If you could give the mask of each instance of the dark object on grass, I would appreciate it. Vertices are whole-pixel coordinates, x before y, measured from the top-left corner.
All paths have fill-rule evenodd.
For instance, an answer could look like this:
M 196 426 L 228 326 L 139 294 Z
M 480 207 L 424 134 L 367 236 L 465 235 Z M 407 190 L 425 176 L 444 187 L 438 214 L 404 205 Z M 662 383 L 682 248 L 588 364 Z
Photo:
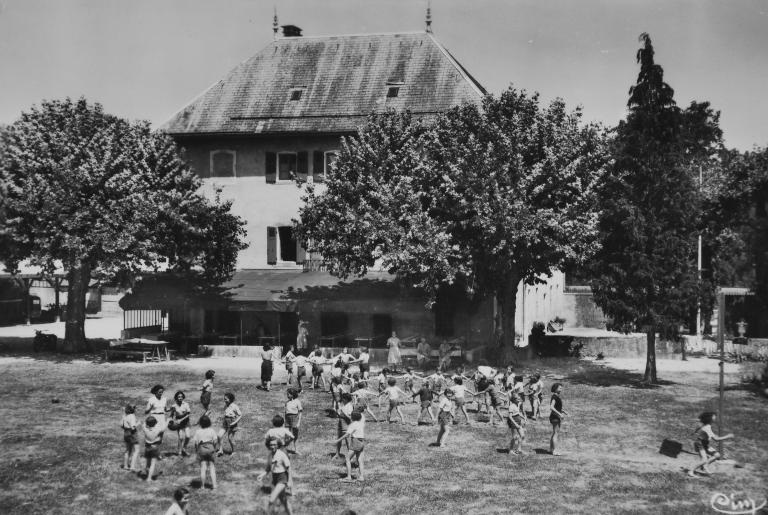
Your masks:
M 604 354 L 601 352 L 599 352 L 596 357 L 596 360 L 604 360 L 605 358 Z
M 676 458 L 682 451 L 683 446 L 682 443 L 669 439 L 665 439 L 662 443 L 659 452 L 664 455 L 669 457 Z
M 58 398 L 54 398 L 50 401 L 55 404 L 60 403 L 60 400 Z

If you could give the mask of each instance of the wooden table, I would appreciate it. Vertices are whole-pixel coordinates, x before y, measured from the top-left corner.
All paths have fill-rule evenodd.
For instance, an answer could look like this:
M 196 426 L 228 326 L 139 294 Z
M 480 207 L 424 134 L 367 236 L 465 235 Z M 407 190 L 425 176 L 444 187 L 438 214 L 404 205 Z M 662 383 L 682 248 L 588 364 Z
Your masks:
M 168 350 L 168 342 L 156 340 L 151 340 L 143 338 L 136 338 L 127 340 L 130 343 L 139 344 L 147 347 L 150 351 L 149 359 L 155 361 L 159 361 L 163 360 L 170 361 L 170 354 Z

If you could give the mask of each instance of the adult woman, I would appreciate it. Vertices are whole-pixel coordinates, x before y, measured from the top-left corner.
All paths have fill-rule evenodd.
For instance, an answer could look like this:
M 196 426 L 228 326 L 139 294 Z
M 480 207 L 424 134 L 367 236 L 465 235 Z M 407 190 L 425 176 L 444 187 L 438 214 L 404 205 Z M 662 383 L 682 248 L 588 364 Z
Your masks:
M 391 370 L 396 370 L 399 365 L 401 365 L 402 361 L 400 351 L 400 341 L 394 330 L 391 337 L 387 341 L 387 345 L 389 349 L 388 356 L 388 365 Z
M 273 359 L 274 357 L 272 347 L 269 343 L 265 343 L 260 353 L 260 356 L 262 360 L 261 369 L 261 379 L 262 387 L 269 392 L 271 388 L 271 382 L 273 371 Z

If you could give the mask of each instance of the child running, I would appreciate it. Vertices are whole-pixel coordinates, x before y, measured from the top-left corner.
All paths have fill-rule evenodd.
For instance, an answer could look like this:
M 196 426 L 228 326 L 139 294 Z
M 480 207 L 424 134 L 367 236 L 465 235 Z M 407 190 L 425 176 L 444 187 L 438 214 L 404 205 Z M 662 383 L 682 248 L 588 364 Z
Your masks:
M 396 378 L 390 377 L 387 382 L 388 386 L 380 396 L 388 397 L 389 401 L 389 407 L 387 415 L 387 422 L 392 423 L 391 415 L 393 410 L 396 410 L 401 419 L 401 423 L 405 424 L 405 419 L 401 408 L 402 400 L 408 398 L 408 394 L 396 386 Z
M 550 441 L 550 454 L 556 456 L 562 455 L 556 451 L 556 447 L 561 426 L 562 420 L 567 414 L 563 407 L 561 395 L 563 388 L 560 383 L 554 383 L 551 388 L 552 395 L 550 405 L 550 413 L 549 418 L 553 430 Z
M 165 513 L 165 515 L 185 515 L 188 513 L 187 508 L 189 501 L 189 496 L 190 492 L 187 488 L 181 487 L 175 490 L 173 498 L 174 500 L 172 504 Z
M 453 390 L 447 389 L 442 392 L 438 406 L 438 420 L 440 427 L 436 444 L 439 448 L 445 446 L 445 440 L 450 432 L 453 421 L 453 405 L 452 401 L 453 397 Z
M 203 415 L 210 416 L 209 406 L 210 406 L 213 388 L 213 383 L 215 374 L 215 370 L 208 370 L 205 374 L 205 379 L 202 385 L 201 390 L 200 402 L 203 407 L 204 411 Z
M 221 444 L 220 437 L 211 426 L 211 420 L 207 415 L 203 415 L 200 419 L 200 428 L 195 434 L 192 440 L 192 444 L 195 450 L 200 467 L 201 488 L 205 487 L 206 473 L 209 469 L 211 480 L 212 489 L 217 489 L 217 482 L 215 464 L 215 457 Z
M 293 436 L 293 450 L 288 449 L 286 444 L 286 451 L 290 453 L 297 454 L 296 443 L 298 438 L 303 409 L 301 401 L 298 399 L 300 391 L 295 388 L 289 388 L 287 392 L 288 400 L 285 405 L 285 420 L 287 428 L 290 430 Z
M 169 423 L 169 429 L 177 431 L 178 441 L 178 446 L 177 455 L 189 456 L 186 447 L 189 442 L 190 434 L 189 422 L 191 411 L 189 404 L 185 400 L 185 395 L 183 391 L 177 391 L 174 396 L 174 404 L 172 404 L 170 409 L 171 413 L 171 420 Z
M 156 418 L 151 414 L 146 420 L 144 426 L 145 447 L 146 473 L 146 481 L 154 480 L 156 464 L 160 456 L 160 445 L 161 445 L 165 428 L 159 424 Z
M 715 442 L 734 438 L 734 434 L 729 434 L 722 436 L 715 435 L 712 429 L 712 423 L 716 421 L 716 414 L 713 412 L 704 412 L 699 417 L 700 425 L 695 432 L 694 448 L 701 458 L 701 462 L 696 466 L 690 469 L 688 473 L 689 477 L 696 477 L 696 471 L 703 475 L 711 475 L 711 470 L 707 467 L 715 461 L 720 458 L 720 454 L 711 444 Z
M 239 407 L 234 402 L 235 398 L 234 394 L 230 392 L 226 392 L 224 396 L 225 398 L 225 406 L 223 428 L 220 432 L 220 439 L 222 440 L 222 444 L 218 452 L 219 457 L 224 454 L 223 443 L 223 437 L 225 434 L 230 446 L 230 455 L 235 452 L 234 440 L 238 429 L 238 423 L 242 417 L 242 413 Z
M 357 463 L 359 471 L 357 481 L 364 481 L 364 467 L 363 452 L 365 447 L 364 424 L 364 418 L 359 411 L 353 411 L 351 418 L 352 421 L 344 434 L 339 437 L 334 443 L 340 445 L 342 440 L 346 439 L 348 448 L 352 452 L 348 452 L 345 457 L 347 476 L 343 481 L 348 482 L 353 482 L 351 471 L 353 461 Z
M 287 514 L 292 515 L 292 509 L 289 501 L 289 497 L 292 493 L 293 482 L 290 459 L 280 446 L 280 441 L 276 438 L 270 438 L 267 443 L 269 449 L 271 454 L 264 472 L 258 476 L 257 481 L 262 481 L 267 473 L 272 473 L 272 490 L 269 497 L 267 508 L 267 513 L 272 513 L 273 508 L 279 500 L 282 504 Z
M 474 396 L 475 394 L 464 387 L 464 379 L 460 376 L 455 376 L 453 379 L 455 385 L 448 388 L 453 392 L 453 401 L 456 407 L 465 417 L 466 423 L 470 423 L 465 405 L 466 401 L 465 395 L 468 394 Z M 458 424 L 458 419 L 453 422 Z
M 129 404 L 125 406 L 121 424 L 123 431 L 125 447 L 124 460 L 122 468 L 128 470 L 137 471 L 137 461 L 139 448 L 137 431 L 138 427 L 138 422 L 135 415 L 135 406 Z

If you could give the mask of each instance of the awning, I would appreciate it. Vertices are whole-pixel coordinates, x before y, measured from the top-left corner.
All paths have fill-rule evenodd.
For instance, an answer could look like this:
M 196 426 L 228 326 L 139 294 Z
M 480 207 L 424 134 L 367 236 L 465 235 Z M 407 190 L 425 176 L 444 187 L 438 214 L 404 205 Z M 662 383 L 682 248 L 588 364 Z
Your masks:
M 334 292 L 352 284 L 366 283 L 372 286 L 382 282 L 390 283 L 394 281 L 395 276 L 386 272 L 369 272 L 362 278 L 352 278 L 342 280 L 325 271 L 271 270 L 238 270 L 232 279 L 223 285 L 229 304 L 229 311 L 281 311 L 286 312 L 297 311 L 299 300 L 326 298 Z

